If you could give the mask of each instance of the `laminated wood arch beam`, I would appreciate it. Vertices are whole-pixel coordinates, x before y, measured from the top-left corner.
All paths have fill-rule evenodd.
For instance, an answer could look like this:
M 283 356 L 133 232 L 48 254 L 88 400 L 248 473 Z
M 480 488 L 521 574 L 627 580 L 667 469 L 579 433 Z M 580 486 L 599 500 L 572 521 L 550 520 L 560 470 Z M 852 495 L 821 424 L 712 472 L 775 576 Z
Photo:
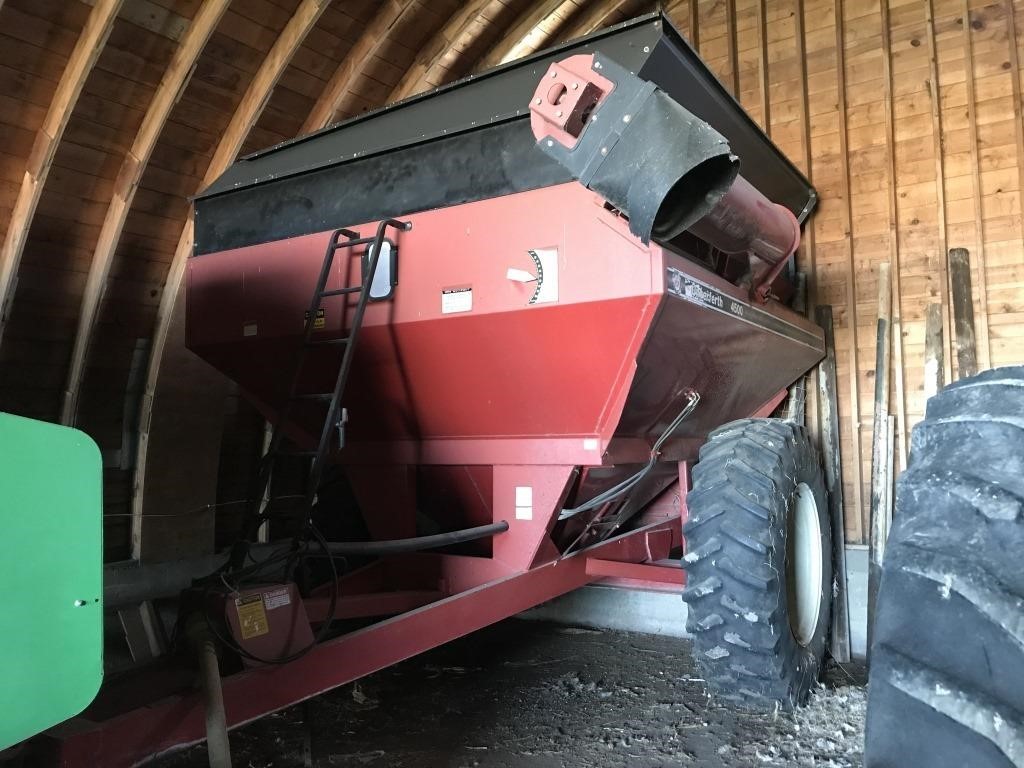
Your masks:
M 609 17 L 623 6 L 629 4 L 631 0 L 598 0 L 589 5 L 579 16 L 567 29 L 565 39 L 570 40 L 587 35 L 605 26 Z
M 533 52 L 527 43 L 530 34 L 546 19 L 564 4 L 565 0 L 536 0 L 517 20 L 510 31 L 499 40 L 476 66 L 476 70 L 484 70 Z
M 15 279 L 33 219 L 58 147 L 86 80 L 97 60 L 124 0 L 97 0 L 68 60 L 43 122 L 35 138 L 24 175 L 15 202 L 0 255 L 0 341 L 8 320 Z
M 208 186 L 234 161 L 246 138 L 262 113 L 281 75 L 331 0 L 303 0 L 265 58 L 236 109 L 216 148 L 198 191 Z M 150 439 L 149 428 L 158 381 L 187 259 L 192 249 L 193 237 L 193 221 L 189 215 L 180 237 L 171 264 L 158 309 L 151 353 L 140 410 L 135 477 L 132 500 L 132 551 L 134 559 L 141 559 L 142 547 L 143 496 Z
M 492 0 L 472 0 L 460 7 L 422 49 L 414 64 L 408 69 L 400 82 L 392 91 L 389 97 L 388 102 L 399 101 L 430 87 L 429 79 L 447 55 L 468 33 L 473 24 L 477 22 L 482 11 L 490 4 Z
M 121 165 L 92 259 L 82 302 L 78 326 L 64 393 L 61 416 L 62 424 L 71 424 L 75 421 L 85 363 L 95 330 L 97 316 L 115 253 L 139 183 L 169 116 L 190 78 L 196 62 L 231 0 L 206 0 L 196 14 L 165 72 L 132 144 Z
M 331 123 L 339 112 L 346 111 L 350 104 L 352 88 L 364 75 L 371 61 L 384 44 L 390 32 L 414 3 L 414 0 L 387 0 L 336 69 L 301 128 L 300 136 L 322 129 Z

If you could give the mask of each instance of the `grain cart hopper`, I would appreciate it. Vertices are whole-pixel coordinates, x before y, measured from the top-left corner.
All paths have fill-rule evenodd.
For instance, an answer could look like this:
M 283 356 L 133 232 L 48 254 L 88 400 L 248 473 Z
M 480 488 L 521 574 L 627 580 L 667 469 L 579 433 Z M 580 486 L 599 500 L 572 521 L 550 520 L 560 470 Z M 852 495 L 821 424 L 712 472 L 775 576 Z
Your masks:
M 608 583 L 682 592 L 689 568 L 690 624 L 714 691 L 760 708 L 797 704 L 815 678 L 828 622 L 829 534 L 817 461 L 802 428 L 766 419 L 791 384 L 824 355 L 821 331 L 775 298 L 788 294 L 783 272 L 816 199 L 812 188 L 723 89 L 664 17 L 654 14 L 240 160 L 195 201 L 195 250 L 187 268 L 187 344 L 235 382 L 275 428 L 250 509 L 227 567 L 189 597 L 241 670 L 222 679 L 226 724 L 238 725 L 362 676 L 589 583 Z M 110 721 L 117 732 L 98 747 L 103 764 L 119 764 L 204 737 L 203 698 L 190 693 Z M 332 519 L 352 512 L 329 506 L 323 483 L 342 467 L 367 535 L 352 540 L 330 535 Z M 276 513 L 274 478 L 280 465 L 307 456 L 310 465 L 303 504 L 291 519 Z M 253 545 L 268 520 L 274 548 Z

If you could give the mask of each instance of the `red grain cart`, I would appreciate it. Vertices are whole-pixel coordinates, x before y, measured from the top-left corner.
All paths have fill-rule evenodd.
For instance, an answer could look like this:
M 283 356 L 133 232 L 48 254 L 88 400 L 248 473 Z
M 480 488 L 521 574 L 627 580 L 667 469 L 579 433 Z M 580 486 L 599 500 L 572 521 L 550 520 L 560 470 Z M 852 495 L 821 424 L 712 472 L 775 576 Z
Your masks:
M 831 582 L 829 527 L 819 463 L 802 426 L 768 418 L 794 382 L 823 356 L 822 331 L 785 305 L 800 226 L 815 205 L 815 191 L 733 100 L 664 17 L 654 14 L 242 159 L 195 201 L 195 249 L 187 269 L 187 341 L 190 348 L 233 380 L 275 429 L 229 564 L 183 597 L 200 644 L 214 637 L 239 668 L 222 678 L 223 706 L 208 713 L 231 728 L 326 691 L 587 584 L 602 583 L 679 592 L 689 601 L 689 626 L 712 690 L 756 708 L 800 703 L 816 678 L 829 621 Z M 186 692 L 118 716 L 64 741 L 65 765 L 121 765 L 204 738 L 204 697 Z M 287 465 L 302 467 L 301 502 L 280 501 Z

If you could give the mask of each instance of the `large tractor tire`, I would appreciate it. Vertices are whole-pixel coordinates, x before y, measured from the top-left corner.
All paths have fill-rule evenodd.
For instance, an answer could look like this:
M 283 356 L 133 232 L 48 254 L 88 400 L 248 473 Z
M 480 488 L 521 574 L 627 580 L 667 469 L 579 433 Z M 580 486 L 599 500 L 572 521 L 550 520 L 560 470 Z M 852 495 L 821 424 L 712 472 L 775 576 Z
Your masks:
M 687 497 L 689 519 L 684 527 L 688 583 L 683 596 L 688 605 L 687 629 L 694 635 L 694 655 L 712 694 L 745 709 L 768 711 L 791 708 L 804 702 L 819 673 L 829 626 L 832 590 L 831 537 L 823 477 L 817 455 L 802 427 L 772 419 L 747 419 L 727 424 L 711 433 L 692 472 L 692 489 Z
M 898 481 L 893 526 L 886 549 L 876 612 L 869 681 L 865 761 L 872 768 L 907 766 L 992 768 L 1024 765 L 1024 366 L 991 370 L 953 384 L 928 401 L 926 417 L 913 431 L 909 466 Z

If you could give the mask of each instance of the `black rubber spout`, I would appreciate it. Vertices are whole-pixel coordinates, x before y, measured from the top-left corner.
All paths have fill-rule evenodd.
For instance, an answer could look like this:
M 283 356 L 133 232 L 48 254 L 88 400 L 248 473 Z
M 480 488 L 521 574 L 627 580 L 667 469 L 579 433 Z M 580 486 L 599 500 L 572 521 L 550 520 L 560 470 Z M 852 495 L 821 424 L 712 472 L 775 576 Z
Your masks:
M 603 93 L 578 136 L 567 140 L 564 134 L 547 135 L 535 129 L 539 147 L 562 165 L 580 182 L 603 197 L 629 219 L 630 230 L 646 244 L 652 239 L 670 240 L 707 215 L 727 192 L 738 174 L 739 162 L 723 135 L 694 115 L 653 84 L 638 77 L 605 56 L 593 54 L 591 66 L 594 79 L 603 85 Z

